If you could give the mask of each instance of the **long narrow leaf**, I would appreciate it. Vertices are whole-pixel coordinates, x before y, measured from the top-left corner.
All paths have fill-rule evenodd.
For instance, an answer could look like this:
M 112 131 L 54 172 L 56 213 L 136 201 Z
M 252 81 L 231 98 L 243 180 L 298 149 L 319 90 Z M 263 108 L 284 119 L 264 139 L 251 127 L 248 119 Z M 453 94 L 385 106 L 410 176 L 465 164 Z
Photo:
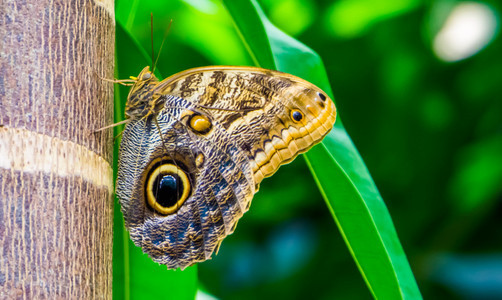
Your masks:
M 330 210 L 363 277 L 374 297 L 382 299 L 420 299 L 421 296 L 387 209 L 360 156 L 338 118 L 335 127 L 322 144 L 312 149 L 306 156 L 309 165 Z M 328 94 L 332 94 L 322 62 L 316 53 L 304 45 L 283 33 L 269 22 L 255 1 L 243 0 L 223 0 L 234 20 L 241 20 L 246 18 L 246 22 L 235 22 L 243 38 L 256 58 L 268 56 L 255 54 L 264 50 L 263 44 L 269 42 L 268 50 L 274 58 L 274 64 L 279 70 L 297 75 L 314 83 L 325 90 Z M 265 34 L 257 34 L 256 28 L 265 28 Z M 269 61 L 258 62 L 263 66 L 271 66 Z

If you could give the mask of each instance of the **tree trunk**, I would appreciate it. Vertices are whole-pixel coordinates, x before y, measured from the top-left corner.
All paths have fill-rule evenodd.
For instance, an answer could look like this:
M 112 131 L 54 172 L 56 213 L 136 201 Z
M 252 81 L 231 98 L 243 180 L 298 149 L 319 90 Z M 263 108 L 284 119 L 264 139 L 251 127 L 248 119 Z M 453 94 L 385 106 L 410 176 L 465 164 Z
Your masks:
M 0 0 L 0 299 L 72 299 L 111 298 L 112 266 L 113 184 L 111 163 L 112 159 L 112 130 L 96 133 L 92 131 L 113 123 L 113 86 L 99 77 L 113 78 L 114 56 L 114 9 L 112 0 Z

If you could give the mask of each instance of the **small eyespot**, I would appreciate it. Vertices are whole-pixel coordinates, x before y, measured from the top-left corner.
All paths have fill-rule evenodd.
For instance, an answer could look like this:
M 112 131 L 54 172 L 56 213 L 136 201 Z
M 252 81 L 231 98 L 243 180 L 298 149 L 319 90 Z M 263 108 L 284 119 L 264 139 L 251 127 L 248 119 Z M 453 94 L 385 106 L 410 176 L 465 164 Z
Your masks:
M 200 134 L 204 134 L 208 133 L 211 129 L 212 125 L 210 121 L 206 116 L 198 114 L 193 114 L 190 118 L 188 123 L 191 129 Z
M 146 181 L 145 193 L 148 206 L 160 214 L 167 215 L 174 213 L 181 207 L 190 194 L 191 186 L 190 181 L 185 171 L 180 168 L 171 162 L 165 162 L 154 169 L 149 174 Z
M 326 96 L 322 93 L 319 92 L 317 93 L 319 97 L 322 101 L 324 101 L 326 100 Z
M 304 117 L 303 113 L 299 110 L 297 109 L 293 109 L 295 110 L 292 110 L 291 114 L 291 118 L 296 122 L 300 122 L 303 118 Z

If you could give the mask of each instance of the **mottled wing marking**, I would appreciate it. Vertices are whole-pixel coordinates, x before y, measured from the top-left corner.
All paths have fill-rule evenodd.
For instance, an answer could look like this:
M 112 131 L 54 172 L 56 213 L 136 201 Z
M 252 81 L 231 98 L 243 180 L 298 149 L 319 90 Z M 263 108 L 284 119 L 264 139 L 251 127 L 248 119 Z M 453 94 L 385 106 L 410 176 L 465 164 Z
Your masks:
M 200 85 L 202 81 L 202 78 L 203 74 L 199 73 L 194 73 L 196 74 L 192 74 L 188 75 L 184 81 L 180 83 L 179 89 L 181 98 L 186 98 L 191 95 L 197 91 L 196 87 Z
M 242 117 L 243 114 L 239 113 L 229 113 L 228 115 L 221 120 L 221 124 L 227 131 L 231 125 L 237 120 Z

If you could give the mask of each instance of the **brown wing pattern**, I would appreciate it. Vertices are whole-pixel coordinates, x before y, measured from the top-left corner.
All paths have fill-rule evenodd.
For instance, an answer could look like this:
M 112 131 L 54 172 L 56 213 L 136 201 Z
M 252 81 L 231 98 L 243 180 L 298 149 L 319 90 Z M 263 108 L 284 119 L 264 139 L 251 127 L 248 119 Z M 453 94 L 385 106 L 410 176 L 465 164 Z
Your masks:
M 171 268 L 183 268 L 210 258 L 227 235 L 232 233 L 240 217 L 249 209 L 252 198 L 263 178 L 271 175 L 283 164 L 288 162 L 320 141 L 331 129 L 335 121 L 336 111 L 333 103 L 325 93 L 310 83 L 291 75 L 275 71 L 249 67 L 216 66 L 193 69 L 178 73 L 160 82 L 146 67 L 135 80 L 128 97 L 125 114 L 130 120 L 124 131 L 120 149 L 117 191 L 126 223 L 133 241 L 155 261 Z
M 334 104 L 324 92 L 311 83 L 292 75 L 281 72 L 251 67 L 218 66 L 191 69 L 174 75 L 159 83 L 155 89 L 155 93 L 178 96 L 198 105 L 209 114 L 231 134 L 236 138 L 243 149 L 249 152 L 250 157 L 254 160 L 253 167 L 257 186 L 264 177 L 272 175 L 280 165 L 289 162 L 299 154 L 306 151 L 321 140 L 331 130 L 336 118 L 336 110 Z M 303 116 L 302 120 L 296 121 L 290 116 L 294 110 L 299 110 Z

